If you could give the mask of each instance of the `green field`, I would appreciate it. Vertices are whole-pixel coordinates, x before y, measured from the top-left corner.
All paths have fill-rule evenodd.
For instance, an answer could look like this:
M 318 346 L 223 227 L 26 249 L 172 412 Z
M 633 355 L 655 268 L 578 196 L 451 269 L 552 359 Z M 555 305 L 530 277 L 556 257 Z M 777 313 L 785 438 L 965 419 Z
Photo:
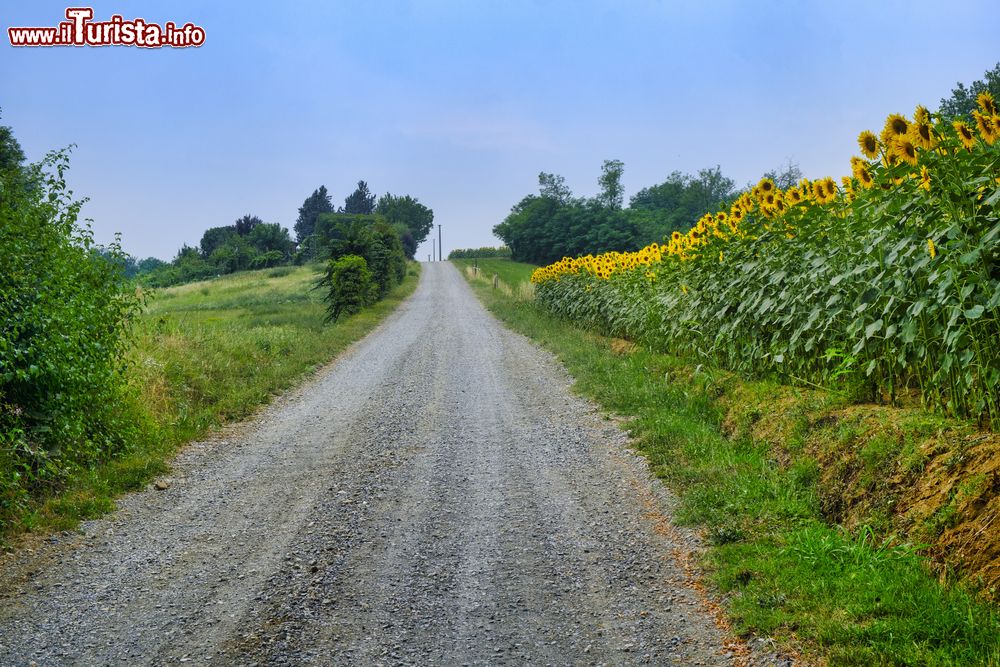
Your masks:
M 372 330 L 417 286 L 419 267 L 412 263 L 405 280 L 384 300 L 334 324 L 323 324 L 326 313 L 322 291 L 311 289 L 321 276 L 321 265 L 277 268 L 244 272 L 149 293 L 147 307 L 137 327 L 136 344 L 130 352 L 132 386 L 144 438 L 123 455 L 94 469 L 77 472 L 59 494 L 32 507 L 9 532 L 57 530 L 74 527 L 79 520 L 94 517 L 113 509 L 113 498 L 123 492 L 144 487 L 154 476 L 167 472 L 169 459 L 180 445 L 222 424 L 245 417 Z
M 628 428 L 655 473 L 680 497 L 674 520 L 703 529 L 709 548 L 703 564 L 725 606 L 734 632 L 773 636 L 787 650 L 841 665 L 1000 665 L 1000 618 L 994 608 L 960 585 L 942 585 L 928 572 L 926 562 L 913 546 L 864 525 L 850 533 L 826 521 L 821 510 L 820 465 L 795 443 L 784 443 L 795 458 L 779 462 L 774 448 L 746 433 L 727 438 L 721 425 L 727 410 L 751 419 L 757 404 L 788 395 L 788 388 L 745 382 L 630 343 L 593 334 L 546 313 L 534 300 L 520 298 L 525 292 L 515 281 L 529 279 L 532 266 L 490 259 L 479 264 L 511 281 L 509 290 L 493 290 L 488 282 L 469 279 L 475 291 L 491 311 L 514 330 L 527 335 L 557 355 L 576 380 L 576 389 L 609 411 L 632 418 Z M 840 399 L 792 392 L 794 396 L 836 404 Z M 897 462 L 884 457 L 877 463 L 882 470 L 892 470 Z M 853 448 L 863 433 L 833 445 Z M 816 407 L 799 398 L 797 408 L 808 410 Z M 737 406 L 735 395 L 755 397 Z

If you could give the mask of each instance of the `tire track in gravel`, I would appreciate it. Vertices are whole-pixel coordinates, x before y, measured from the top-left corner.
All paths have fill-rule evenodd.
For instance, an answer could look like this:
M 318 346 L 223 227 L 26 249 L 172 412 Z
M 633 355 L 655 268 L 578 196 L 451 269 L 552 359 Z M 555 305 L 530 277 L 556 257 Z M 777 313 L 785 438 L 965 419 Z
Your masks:
M 618 427 L 569 391 L 569 378 L 552 356 L 505 329 L 484 310 L 451 264 L 427 264 L 416 293 L 375 331 L 303 386 L 275 402 L 254 419 L 185 449 L 175 462 L 171 489 L 123 498 L 118 513 L 84 525 L 81 535 L 57 536 L 34 552 L 0 561 L 0 664 L 290 664 L 673 664 L 730 665 L 721 635 L 671 554 L 678 544 L 654 525 L 648 504 L 635 490 L 656 485 Z

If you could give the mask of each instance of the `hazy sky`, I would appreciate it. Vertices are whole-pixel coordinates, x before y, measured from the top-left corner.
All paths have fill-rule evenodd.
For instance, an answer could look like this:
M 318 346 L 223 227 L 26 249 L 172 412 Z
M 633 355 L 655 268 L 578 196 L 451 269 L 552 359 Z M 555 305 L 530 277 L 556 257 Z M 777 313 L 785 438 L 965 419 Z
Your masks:
M 910 113 L 917 102 L 935 108 L 957 81 L 970 82 L 1000 61 L 996 2 L 715 2 L 466 0 L 413 2 L 368 0 L 300 2 L 95 2 L 96 20 L 117 14 L 163 24 L 192 22 L 206 28 L 206 45 L 196 49 L 80 48 L 12 49 L 6 39 L 7 26 L 52 26 L 63 20 L 66 3 L 1 1 L 0 124 L 11 125 L 31 161 L 51 149 L 76 143 L 69 180 L 76 193 L 91 200 L 84 210 L 102 243 L 120 230 L 129 253 L 170 259 L 183 243 L 196 244 L 205 228 L 228 224 L 247 212 L 291 228 L 304 198 L 324 183 L 339 205 L 361 178 L 377 193 L 412 194 L 433 208 L 448 248 L 497 244 L 490 230 L 522 196 L 536 190 L 538 171 L 562 173 L 576 194 L 593 195 L 602 159 L 624 160 L 626 194 L 662 181 L 674 169 L 689 172 L 717 164 L 740 185 L 792 159 L 811 177 L 847 174 L 859 130 L 880 127 L 888 112 Z

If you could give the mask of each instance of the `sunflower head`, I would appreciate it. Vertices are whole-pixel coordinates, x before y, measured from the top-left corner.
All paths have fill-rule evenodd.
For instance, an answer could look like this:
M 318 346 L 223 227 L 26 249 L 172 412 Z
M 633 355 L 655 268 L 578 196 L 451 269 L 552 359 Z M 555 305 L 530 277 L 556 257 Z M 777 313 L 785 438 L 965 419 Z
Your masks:
M 801 189 L 797 187 L 792 187 L 787 190 L 785 194 L 787 201 L 789 205 L 797 205 L 803 201 L 803 197 Z
M 936 143 L 933 129 L 930 123 L 926 121 L 922 122 L 916 121 L 910 127 L 907 136 L 914 145 L 924 149 L 932 149 Z
M 765 195 L 770 192 L 774 191 L 776 186 L 773 180 L 769 178 L 765 177 L 760 180 L 757 186 L 761 194 Z
M 862 154 L 871 159 L 878 157 L 880 146 L 878 138 L 872 132 L 865 130 L 858 135 L 858 143 Z
M 908 136 L 902 136 L 897 138 L 893 146 L 895 155 L 901 160 L 912 165 L 917 165 L 917 150 L 916 146 Z
M 973 116 L 976 121 L 977 127 L 982 138 L 987 144 L 991 145 L 996 141 L 999 129 L 994 121 L 995 117 L 990 115 L 984 114 L 977 111 L 973 111 Z
M 953 121 L 953 126 L 959 139 L 965 148 L 971 150 L 975 143 L 975 136 L 968 124 L 960 120 Z
M 883 142 L 888 144 L 895 138 L 903 136 L 907 134 L 909 128 L 909 124 L 905 117 L 899 114 L 890 114 L 887 118 L 882 133 L 882 138 Z
M 977 104 L 984 114 L 992 116 L 997 114 L 997 106 L 991 93 L 987 91 L 983 91 L 977 95 Z
M 918 187 L 927 191 L 931 190 L 930 189 L 930 179 L 929 172 L 926 166 L 921 166 L 920 177 L 920 181 Z
M 863 187 L 867 189 L 871 188 L 874 184 L 874 180 L 868 165 L 864 164 L 855 172 L 855 176 Z
M 922 105 L 917 105 L 914 112 L 914 123 L 930 123 L 930 114 L 927 108 Z

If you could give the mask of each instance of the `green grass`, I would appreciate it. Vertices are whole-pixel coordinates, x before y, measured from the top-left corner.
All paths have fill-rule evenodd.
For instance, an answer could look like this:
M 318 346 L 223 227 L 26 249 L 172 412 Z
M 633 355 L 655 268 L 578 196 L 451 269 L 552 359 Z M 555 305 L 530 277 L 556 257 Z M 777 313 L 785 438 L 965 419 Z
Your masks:
M 522 283 L 528 283 L 532 272 L 538 267 L 534 265 L 498 258 L 488 258 L 475 260 L 470 259 L 452 260 L 452 263 L 464 271 L 465 267 L 473 267 L 477 262 L 479 271 L 486 279 L 491 280 L 494 274 L 498 275 L 501 281 L 512 287 Z
M 214 427 L 244 418 L 373 329 L 415 289 L 420 268 L 412 263 L 406 278 L 386 299 L 349 318 L 324 326 L 325 308 L 322 291 L 311 289 L 321 276 L 319 266 L 285 267 L 248 272 L 161 290 L 153 294 L 138 326 L 136 346 L 130 354 L 130 377 L 137 400 L 136 418 L 142 422 L 145 437 L 128 452 L 93 469 L 77 471 L 57 495 L 35 505 L 8 532 L 64 530 L 75 527 L 80 520 L 96 517 L 113 509 L 115 496 L 144 487 L 152 478 L 167 471 L 169 459 L 181 444 L 203 435 Z
M 692 376 L 689 363 L 639 347 L 623 351 L 608 340 L 550 316 L 529 299 L 518 298 L 519 290 L 498 291 L 481 281 L 470 281 L 479 298 L 503 321 L 555 353 L 576 379 L 576 389 L 612 412 L 632 417 L 629 429 L 656 474 L 681 498 L 675 521 L 703 527 L 709 546 L 704 564 L 737 633 L 771 635 L 787 648 L 837 665 L 1000 665 L 1000 618 L 995 610 L 958 586 L 945 586 L 929 575 L 925 562 L 911 547 L 881 540 L 866 527 L 852 535 L 823 521 L 817 497 L 818 462 L 803 455 L 783 466 L 773 459 L 770 448 L 747 437 L 727 439 L 720 428 L 721 412 L 716 398 L 719 379 L 703 369 Z M 863 458 L 874 469 L 890 455 L 884 443 L 872 443 Z M 531 275 L 525 265 L 517 266 L 497 266 L 509 277 Z

